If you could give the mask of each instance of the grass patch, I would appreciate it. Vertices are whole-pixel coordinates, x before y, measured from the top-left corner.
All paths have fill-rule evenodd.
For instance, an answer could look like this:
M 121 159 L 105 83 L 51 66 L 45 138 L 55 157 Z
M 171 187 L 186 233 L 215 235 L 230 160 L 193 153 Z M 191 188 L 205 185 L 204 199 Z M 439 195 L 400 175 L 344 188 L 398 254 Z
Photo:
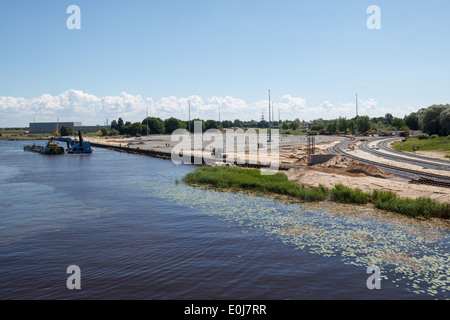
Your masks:
M 375 207 L 379 209 L 398 213 L 412 217 L 422 216 L 426 218 L 435 217 L 447 219 L 450 218 L 450 204 L 446 203 L 441 203 L 430 198 L 423 197 L 414 199 L 406 198 L 401 198 L 391 191 L 384 191 L 374 190 L 372 193 L 372 201 Z
M 289 196 L 304 201 L 322 201 L 327 199 L 328 195 L 328 191 L 325 187 L 321 186 L 314 188 L 306 188 L 303 186 L 299 186 L 293 182 L 289 181 L 286 175 L 282 173 L 277 173 L 273 175 L 262 175 L 259 169 L 248 169 L 224 166 L 210 167 L 205 166 L 199 168 L 195 171 L 187 174 L 182 180 L 188 184 L 205 184 L 216 188 L 227 189 L 242 189 Z
M 395 142 L 391 145 L 395 150 L 402 151 L 410 151 L 408 152 L 414 151 L 415 146 L 420 151 L 435 151 L 450 152 L 450 139 L 447 137 L 436 137 L 432 139 L 431 138 L 427 139 L 419 139 L 417 136 L 412 138 L 408 138 L 405 142 L 401 141 Z M 446 157 L 450 157 L 449 153 Z
M 370 200 L 370 194 L 365 192 L 358 188 L 353 189 L 345 186 L 341 184 L 337 184 L 331 191 L 331 200 L 342 203 L 365 204 L 367 204 Z
M 248 190 L 263 194 L 270 194 L 285 195 L 293 198 L 297 200 L 310 202 L 327 200 L 329 196 L 332 201 L 349 204 L 365 205 L 369 203 L 373 203 L 374 207 L 383 210 L 401 214 L 411 217 L 417 217 L 421 216 L 427 218 L 435 217 L 446 219 L 450 219 L 450 204 L 439 202 L 430 198 L 419 198 L 415 199 L 398 197 L 396 193 L 389 191 L 374 190 L 373 192 L 365 192 L 358 188 L 352 188 L 339 184 L 330 190 L 321 185 L 319 187 L 307 188 L 304 185 L 300 186 L 293 182 L 288 180 L 287 176 L 282 173 L 277 173 L 273 175 L 262 175 L 259 169 L 247 169 L 243 168 L 222 166 L 214 167 L 203 166 L 188 174 L 183 178 L 183 182 L 194 185 L 206 185 L 221 189 L 230 190 Z
M 0 136 L 0 140 L 9 140 L 13 141 L 17 140 L 47 140 L 49 137 L 49 135 L 45 134 L 41 134 L 25 135 L 7 134 L 8 135 L 3 134 Z
M 301 129 L 294 129 L 296 130 L 290 129 L 280 129 L 279 132 L 281 134 L 307 134 L 307 130 Z

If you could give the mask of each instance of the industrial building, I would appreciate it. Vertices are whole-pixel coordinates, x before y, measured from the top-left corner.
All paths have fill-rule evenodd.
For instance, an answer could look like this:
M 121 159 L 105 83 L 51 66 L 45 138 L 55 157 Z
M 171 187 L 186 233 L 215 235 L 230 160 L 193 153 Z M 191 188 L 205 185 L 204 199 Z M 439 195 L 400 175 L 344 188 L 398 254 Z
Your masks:
M 71 127 L 75 131 L 80 131 L 88 133 L 94 133 L 100 131 L 104 127 L 110 130 L 110 125 L 98 126 L 83 126 L 81 122 L 42 122 L 38 123 L 34 122 L 29 124 L 29 130 L 30 134 L 49 134 L 55 132 L 56 128 L 60 129 L 63 126 Z

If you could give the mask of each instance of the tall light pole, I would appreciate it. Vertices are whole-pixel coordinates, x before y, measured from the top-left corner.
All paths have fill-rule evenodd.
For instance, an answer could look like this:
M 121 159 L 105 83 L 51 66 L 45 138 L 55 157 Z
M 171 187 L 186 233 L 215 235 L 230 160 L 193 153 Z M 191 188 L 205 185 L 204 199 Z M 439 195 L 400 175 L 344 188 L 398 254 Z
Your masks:
M 190 100 L 188 100 L 188 114 L 189 130 L 189 135 L 191 132 L 191 127 L 190 112 Z
M 146 119 L 147 127 L 147 138 L 149 134 L 148 129 L 149 129 L 148 122 L 148 104 L 147 107 L 147 115 Z
M 273 100 L 271 104 L 272 110 L 272 118 L 273 126 L 274 128 L 275 118 L 274 113 L 274 109 Z
M 279 121 L 279 125 L 281 122 L 280 111 L 280 107 L 278 104 L 278 109 Z
M 358 94 L 356 94 L 356 135 L 357 137 L 359 133 L 358 129 L 359 131 L 358 126 Z
M 268 142 L 269 142 L 273 141 L 271 139 L 271 104 L 270 93 L 270 89 L 268 90 L 269 96 L 269 138 Z

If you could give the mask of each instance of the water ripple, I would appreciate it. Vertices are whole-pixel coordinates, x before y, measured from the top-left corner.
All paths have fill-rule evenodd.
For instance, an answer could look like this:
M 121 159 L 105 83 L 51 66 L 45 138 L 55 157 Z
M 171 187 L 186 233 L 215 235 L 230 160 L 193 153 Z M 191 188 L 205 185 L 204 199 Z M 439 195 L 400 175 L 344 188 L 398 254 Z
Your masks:
M 394 219 L 379 219 L 375 216 L 361 215 L 335 215 L 328 205 L 316 206 L 312 212 L 306 204 L 288 204 L 272 199 L 227 192 L 222 192 L 172 183 L 136 183 L 141 189 L 158 194 L 161 197 L 207 214 L 216 216 L 222 220 L 241 225 L 244 230 L 254 230 L 262 232 L 267 236 L 278 239 L 287 244 L 294 244 L 297 249 L 325 257 L 339 257 L 343 263 L 367 268 L 370 264 L 379 266 L 382 271 L 382 279 L 390 281 L 397 286 L 404 286 L 408 291 L 418 294 L 450 298 L 450 232 L 435 227 L 423 226 L 406 222 L 399 223 Z

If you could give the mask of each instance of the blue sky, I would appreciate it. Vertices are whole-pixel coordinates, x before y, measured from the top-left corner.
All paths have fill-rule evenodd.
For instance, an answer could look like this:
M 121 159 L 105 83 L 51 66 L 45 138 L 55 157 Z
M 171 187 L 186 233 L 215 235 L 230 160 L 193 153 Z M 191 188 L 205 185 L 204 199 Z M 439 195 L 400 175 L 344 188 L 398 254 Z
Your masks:
M 317 118 L 354 117 L 355 97 L 357 92 L 362 115 L 381 116 L 388 112 L 400 117 L 432 104 L 450 103 L 450 38 L 449 0 L 413 1 L 394 0 L 386 1 L 340 0 L 295 1 L 277 0 L 223 0 L 107 1 L 57 0 L 31 1 L 17 0 L 0 2 L 0 127 L 26 125 L 32 121 L 81 121 L 85 124 L 101 124 L 121 116 L 131 121 L 141 121 L 146 113 L 163 118 L 172 116 L 187 119 L 187 101 L 191 100 L 193 117 L 217 119 L 219 106 L 222 119 L 260 120 L 264 111 L 267 120 L 267 95 L 270 88 L 276 114 L 279 107 L 282 119 L 312 120 Z M 81 8 L 81 30 L 70 30 L 66 27 L 67 7 L 74 4 Z M 366 22 L 370 15 L 365 12 L 369 5 L 378 5 L 381 10 L 381 30 L 367 29 Z

